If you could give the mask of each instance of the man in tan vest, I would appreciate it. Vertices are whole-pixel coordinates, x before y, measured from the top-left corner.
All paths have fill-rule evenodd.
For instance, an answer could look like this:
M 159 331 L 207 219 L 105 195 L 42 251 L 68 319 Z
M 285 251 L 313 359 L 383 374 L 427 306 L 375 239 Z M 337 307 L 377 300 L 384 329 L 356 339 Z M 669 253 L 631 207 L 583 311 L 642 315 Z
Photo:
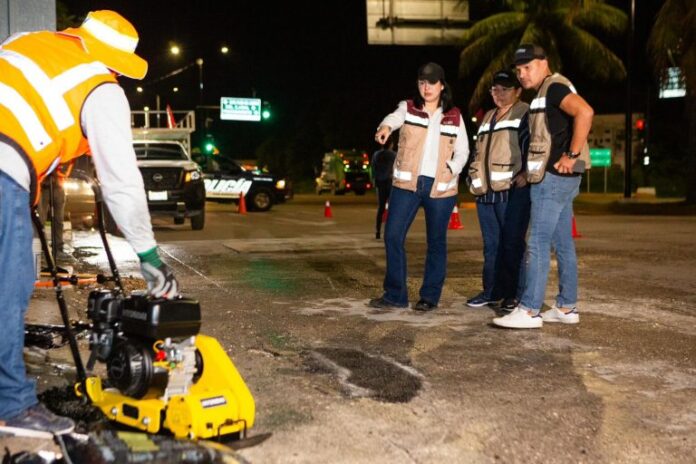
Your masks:
M 589 166 L 587 140 L 593 117 L 593 110 L 585 100 L 579 96 L 570 81 L 559 74 L 551 72 L 544 49 L 535 45 L 520 45 L 515 53 L 515 64 L 519 80 L 524 88 L 538 91 L 530 106 L 530 144 L 527 162 L 527 177 L 531 185 L 531 208 L 530 229 L 528 241 L 525 287 L 519 306 L 508 315 L 493 319 L 495 325 L 510 328 L 541 328 L 544 322 L 556 322 L 574 324 L 579 323 L 579 316 L 576 308 L 578 279 L 576 254 L 571 232 L 573 199 L 578 195 L 582 172 Z M 555 248 L 559 277 L 559 291 L 552 309 L 541 314 L 550 264 L 550 250 Z

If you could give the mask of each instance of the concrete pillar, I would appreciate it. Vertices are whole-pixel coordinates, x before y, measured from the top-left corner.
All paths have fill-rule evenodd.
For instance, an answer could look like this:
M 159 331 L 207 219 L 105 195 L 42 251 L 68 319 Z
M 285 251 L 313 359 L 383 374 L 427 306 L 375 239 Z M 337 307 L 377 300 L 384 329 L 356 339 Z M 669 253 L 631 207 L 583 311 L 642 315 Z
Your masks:
M 0 0 L 0 42 L 8 36 L 16 32 L 40 30 L 56 30 L 56 9 L 55 0 Z

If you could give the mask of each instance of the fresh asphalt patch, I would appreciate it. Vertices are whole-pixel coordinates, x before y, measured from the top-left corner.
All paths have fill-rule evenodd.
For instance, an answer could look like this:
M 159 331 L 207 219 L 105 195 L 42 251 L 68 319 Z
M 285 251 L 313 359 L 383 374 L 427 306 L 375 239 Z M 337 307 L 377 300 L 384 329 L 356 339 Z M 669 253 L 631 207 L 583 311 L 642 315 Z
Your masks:
M 414 369 L 383 357 L 371 355 L 358 350 L 339 348 L 320 348 L 308 353 L 304 361 L 310 372 L 323 373 L 330 373 L 336 376 L 343 394 L 351 398 L 362 397 L 368 397 L 380 401 L 394 403 L 407 403 L 417 395 L 422 386 L 423 382 L 421 375 Z

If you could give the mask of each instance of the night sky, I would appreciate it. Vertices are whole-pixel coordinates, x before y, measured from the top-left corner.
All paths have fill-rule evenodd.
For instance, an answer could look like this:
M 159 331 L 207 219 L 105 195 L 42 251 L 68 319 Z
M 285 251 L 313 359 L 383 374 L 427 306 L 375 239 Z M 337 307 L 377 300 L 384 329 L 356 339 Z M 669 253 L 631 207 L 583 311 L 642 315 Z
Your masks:
M 204 105 L 218 105 L 220 96 L 250 97 L 255 96 L 272 103 L 273 120 L 268 123 L 234 122 L 215 122 L 211 128 L 223 149 L 232 156 L 248 159 L 265 139 L 282 131 L 308 131 L 306 138 L 316 137 L 314 149 L 334 147 L 357 147 L 374 150 L 373 133 L 381 118 L 395 107 L 398 101 L 412 95 L 415 90 L 416 68 L 427 61 L 438 61 L 446 70 L 448 80 L 454 89 L 455 102 L 466 112 L 467 95 L 474 83 L 457 79 L 458 49 L 451 47 L 367 46 L 365 0 L 276 2 L 272 1 L 114 1 L 64 0 L 70 12 L 80 17 L 93 9 L 112 9 L 121 13 L 135 25 L 141 37 L 138 53 L 150 62 L 150 70 L 143 82 L 146 92 L 141 95 L 134 91 L 137 82 L 126 79 L 122 81 L 134 109 L 147 105 L 154 109 L 156 94 L 160 94 L 162 105 L 169 102 L 175 110 L 192 109 L 198 102 L 198 70 L 195 66 L 176 77 L 154 84 L 150 82 L 199 57 L 203 58 Z M 570 77 L 598 112 L 619 112 L 623 109 L 622 84 L 596 86 L 577 76 Z M 637 94 L 651 82 L 644 61 L 644 44 L 647 27 L 662 1 L 637 1 Z M 168 49 L 172 41 L 183 47 L 180 57 L 169 56 Z M 625 44 L 618 44 L 613 50 L 622 58 L 625 53 Z M 232 52 L 224 57 L 218 50 L 225 43 Z M 177 95 L 170 91 L 175 85 L 181 89 Z M 629 1 L 616 1 L 618 7 Z

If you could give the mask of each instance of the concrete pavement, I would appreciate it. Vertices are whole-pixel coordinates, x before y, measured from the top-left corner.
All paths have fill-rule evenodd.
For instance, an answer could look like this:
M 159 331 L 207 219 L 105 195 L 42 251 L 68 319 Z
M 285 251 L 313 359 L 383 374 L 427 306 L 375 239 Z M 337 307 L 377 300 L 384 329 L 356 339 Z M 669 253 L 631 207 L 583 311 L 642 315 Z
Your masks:
M 484 462 L 693 462 L 696 432 L 696 252 L 693 246 L 696 217 L 656 216 L 576 215 L 583 238 L 576 241 L 579 258 L 581 323 L 577 326 L 545 325 L 541 330 L 515 331 L 497 329 L 489 325 L 496 308 L 468 309 L 463 302 L 479 290 L 482 260 L 480 235 L 474 212 L 462 209 L 463 230 L 450 231 L 448 275 L 440 310 L 424 315 L 411 310 L 375 311 L 364 306 L 368 298 L 380 295 L 384 266 L 383 246 L 373 238 L 374 198 L 331 197 L 334 219 L 323 218 L 323 197 L 301 195 L 265 214 L 236 215 L 233 205 L 210 204 L 205 232 L 191 232 L 188 227 L 160 224 L 156 235 L 185 292 L 200 299 L 204 312 L 204 332 L 219 338 L 251 388 L 257 403 L 257 424 L 252 433 L 273 432 L 272 439 L 240 453 L 252 462 Z M 408 235 L 410 293 L 415 303 L 426 251 L 422 212 Z M 75 244 L 85 269 L 104 268 L 105 261 L 93 234 L 78 233 Z M 114 241 L 123 274 L 137 274 L 137 263 L 127 245 Z M 42 319 L 50 310 L 50 290 L 34 297 L 30 317 Z M 84 318 L 84 289 L 70 292 L 70 309 Z M 42 372 L 42 385 L 61 383 L 61 374 Z M 553 267 L 546 300 L 551 303 L 557 283 Z

